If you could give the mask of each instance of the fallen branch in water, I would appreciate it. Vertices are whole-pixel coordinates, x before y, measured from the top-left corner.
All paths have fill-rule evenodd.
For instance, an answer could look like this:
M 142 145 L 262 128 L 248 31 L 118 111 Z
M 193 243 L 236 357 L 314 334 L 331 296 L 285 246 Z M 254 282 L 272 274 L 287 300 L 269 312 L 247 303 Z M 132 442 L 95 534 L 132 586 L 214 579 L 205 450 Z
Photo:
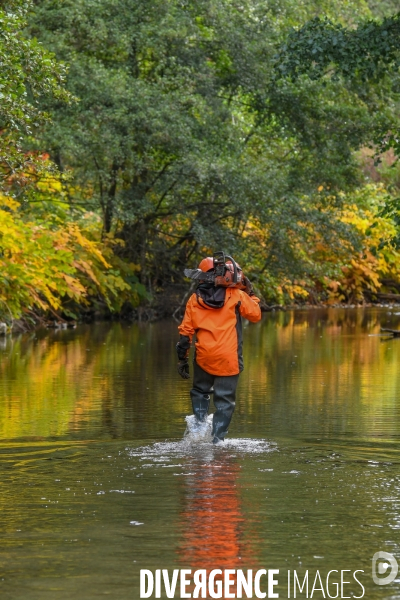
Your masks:
M 381 332 L 391 333 L 393 336 L 394 337 L 400 337 L 400 330 L 396 330 L 384 328 L 381 328 Z
M 262 301 L 260 303 L 260 307 L 262 312 L 267 312 L 277 310 L 285 310 L 285 307 L 282 305 L 277 304 L 273 305 L 268 305 Z
M 384 300 L 400 301 L 400 294 L 390 293 L 375 293 L 375 294 L 379 299 Z

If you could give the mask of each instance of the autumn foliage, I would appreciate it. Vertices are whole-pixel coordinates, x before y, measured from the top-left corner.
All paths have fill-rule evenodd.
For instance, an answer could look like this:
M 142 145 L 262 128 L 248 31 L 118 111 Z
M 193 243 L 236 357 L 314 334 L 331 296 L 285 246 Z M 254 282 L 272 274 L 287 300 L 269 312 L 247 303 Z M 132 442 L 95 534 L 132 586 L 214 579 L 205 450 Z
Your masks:
M 58 317 L 62 315 L 75 317 L 76 308 L 88 306 L 97 300 L 112 310 L 118 310 L 126 298 L 134 301 L 135 291 L 130 284 L 121 277 L 118 270 L 109 262 L 108 256 L 112 254 L 108 246 L 86 236 L 81 225 L 71 220 L 57 224 L 50 220 L 35 219 L 32 215 L 24 216 L 19 203 L 11 198 L 0 194 L 0 314 L 16 318 L 26 315 L 36 310 L 52 313 Z

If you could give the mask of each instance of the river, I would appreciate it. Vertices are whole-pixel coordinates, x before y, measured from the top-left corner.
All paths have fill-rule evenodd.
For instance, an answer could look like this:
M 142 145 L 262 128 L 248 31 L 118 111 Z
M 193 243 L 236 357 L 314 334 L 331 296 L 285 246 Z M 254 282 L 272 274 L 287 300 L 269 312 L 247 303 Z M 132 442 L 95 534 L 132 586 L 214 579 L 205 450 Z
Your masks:
M 240 379 L 236 409 L 227 441 L 220 446 L 183 439 L 186 415 L 190 414 L 189 383 L 176 375 L 176 323 L 133 324 L 109 323 L 0 339 L 1 524 L 0 593 L 1 600 L 90 600 L 100 598 L 139 599 L 139 569 L 279 569 L 277 592 L 287 598 L 287 573 L 309 574 L 311 590 L 318 570 L 327 597 L 327 573 L 331 571 L 328 590 L 332 598 L 344 572 L 343 596 L 360 596 L 364 587 L 366 599 L 400 598 L 400 577 L 386 587 L 374 584 L 371 574 L 372 555 L 381 550 L 400 558 L 399 536 L 400 522 L 400 340 L 379 337 L 380 327 L 400 328 L 400 311 L 378 308 L 370 309 L 323 309 L 266 314 L 260 324 L 247 324 L 244 333 L 245 369 Z M 323 598 L 323 591 L 314 591 L 313 598 Z

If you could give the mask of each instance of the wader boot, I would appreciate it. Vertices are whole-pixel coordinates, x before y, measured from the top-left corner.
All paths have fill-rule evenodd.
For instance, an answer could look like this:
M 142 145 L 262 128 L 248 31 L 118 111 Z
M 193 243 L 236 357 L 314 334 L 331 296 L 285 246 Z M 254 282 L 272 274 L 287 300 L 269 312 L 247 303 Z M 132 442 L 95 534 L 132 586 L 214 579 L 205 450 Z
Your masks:
M 238 383 L 239 375 L 227 376 L 215 376 L 206 372 L 194 361 L 194 368 L 193 387 L 191 391 L 191 396 L 194 413 L 199 420 L 204 420 L 208 413 L 210 398 L 209 394 L 214 387 L 214 404 L 216 408 L 213 418 L 212 435 L 214 444 L 224 439 L 228 432 L 228 428 L 235 408 L 235 400 L 236 388 Z
M 197 364 L 194 360 L 193 366 L 194 366 L 193 386 L 190 392 L 192 403 L 193 413 L 199 422 L 204 422 L 207 418 L 210 401 L 210 393 L 212 390 L 212 382 L 210 383 L 207 377 L 204 377 L 203 374 L 209 376 Z
M 239 374 L 231 376 L 215 376 L 214 381 L 214 404 L 216 408 L 213 418 L 212 434 L 213 438 L 213 443 L 218 443 L 219 441 L 223 441 L 228 432 L 228 428 L 235 409 L 235 400 L 236 390 L 239 378 Z
M 210 401 L 210 394 L 203 394 L 199 392 L 194 388 L 191 391 L 191 398 L 192 402 L 193 412 L 199 422 L 203 422 L 207 419 Z

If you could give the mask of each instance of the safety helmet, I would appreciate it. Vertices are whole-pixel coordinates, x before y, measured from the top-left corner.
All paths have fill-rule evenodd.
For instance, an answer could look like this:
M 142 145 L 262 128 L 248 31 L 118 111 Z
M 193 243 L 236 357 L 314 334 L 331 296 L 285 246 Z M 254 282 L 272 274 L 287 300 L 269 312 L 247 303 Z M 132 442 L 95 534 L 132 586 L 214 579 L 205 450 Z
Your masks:
M 206 257 L 199 263 L 198 267 L 201 271 L 206 272 L 210 271 L 210 270 L 214 269 L 214 262 L 213 257 Z

